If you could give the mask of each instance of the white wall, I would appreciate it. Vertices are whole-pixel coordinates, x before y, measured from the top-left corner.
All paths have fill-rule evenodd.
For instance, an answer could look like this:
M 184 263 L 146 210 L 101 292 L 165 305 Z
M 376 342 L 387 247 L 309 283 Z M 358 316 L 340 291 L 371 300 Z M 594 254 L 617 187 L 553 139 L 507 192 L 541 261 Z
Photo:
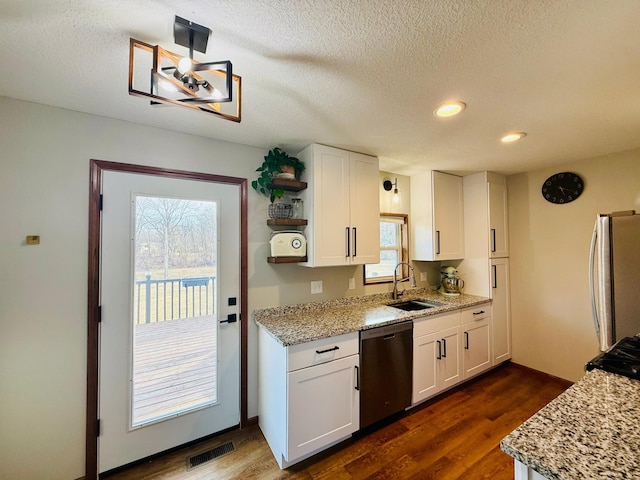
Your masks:
M 584 364 L 598 353 L 598 344 L 592 321 L 588 283 L 588 259 L 591 234 L 597 213 L 634 209 L 640 212 L 640 149 L 547 168 L 508 177 L 510 253 L 513 332 L 513 361 L 574 382 L 584 375 Z M 542 182 L 551 175 L 562 171 L 570 171 L 580 174 L 585 183 L 585 191 L 576 201 L 565 205 L 554 205 L 544 200 L 541 195 Z
M 267 150 L 202 138 L 90 115 L 0 97 L 0 478 L 69 480 L 83 476 L 85 439 L 87 243 L 89 159 L 96 159 L 212 173 L 252 179 Z M 270 230 L 266 225 L 268 200 L 249 189 L 249 311 L 263 307 L 390 291 L 390 285 L 363 287 L 361 267 L 348 267 L 313 269 L 289 265 L 274 265 L 266 263 Z M 249 417 L 257 415 L 257 339 L 255 323 L 249 322 Z M 324 294 L 310 295 L 310 280 L 324 280 Z M 25 235 L 41 235 L 40 246 L 25 246 Z M 409 193 L 408 177 L 399 177 L 400 191 Z M 356 290 L 348 290 L 348 280 L 356 277 Z M 220 122 L 203 116 L 203 121 Z

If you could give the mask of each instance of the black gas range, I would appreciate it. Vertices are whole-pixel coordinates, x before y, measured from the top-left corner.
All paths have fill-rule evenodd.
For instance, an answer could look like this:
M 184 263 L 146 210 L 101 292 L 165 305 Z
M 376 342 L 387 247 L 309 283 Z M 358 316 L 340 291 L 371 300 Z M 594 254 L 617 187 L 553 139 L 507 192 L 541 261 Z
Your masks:
M 586 365 L 586 370 L 589 371 L 597 368 L 602 370 L 638 380 L 640 380 L 640 336 L 626 337 L 620 340 L 607 351 L 602 353 L 590 361 Z

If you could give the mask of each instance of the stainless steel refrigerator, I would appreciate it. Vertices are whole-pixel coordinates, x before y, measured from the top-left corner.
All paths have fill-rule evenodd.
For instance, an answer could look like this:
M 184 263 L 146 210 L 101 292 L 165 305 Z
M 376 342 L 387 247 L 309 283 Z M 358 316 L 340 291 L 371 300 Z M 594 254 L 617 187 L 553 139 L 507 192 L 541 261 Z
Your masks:
M 590 279 L 591 299 L 595 328 L 600 340 L 600 350 L 605 351 L 622 338 L 640 334 L 640 214 L 635 214 L 635 210 L 598 215 L 595 225 L 592 239 L 589 265 Z

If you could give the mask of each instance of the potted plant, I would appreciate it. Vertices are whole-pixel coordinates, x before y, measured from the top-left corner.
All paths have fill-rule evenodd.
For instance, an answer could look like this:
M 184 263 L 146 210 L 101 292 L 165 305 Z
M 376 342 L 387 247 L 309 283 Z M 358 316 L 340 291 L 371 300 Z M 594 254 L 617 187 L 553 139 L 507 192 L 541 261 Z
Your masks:
M 298 178 L 305 168 L 304 163 L 297 158 L 291 156 L 281 149 L 276 147 L 265 156 L 262 165 L 255 171 L 260 172 L 259 177 L 252 182 L 252 187 L 258 192 L 270 197 L 272 204 L 276 198 L 281 198 L 284 194 L 284 190 L 273 186 L 273 179 L 278 177 L 291 179 Z

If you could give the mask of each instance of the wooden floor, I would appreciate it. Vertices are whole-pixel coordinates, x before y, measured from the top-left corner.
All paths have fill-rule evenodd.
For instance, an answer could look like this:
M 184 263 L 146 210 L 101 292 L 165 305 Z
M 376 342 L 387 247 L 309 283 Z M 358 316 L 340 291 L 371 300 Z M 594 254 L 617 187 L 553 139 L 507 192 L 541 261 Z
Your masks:
M 517 365 L 507 364 L 420 406 L 377 428 L 361 433 L 333 448 L 283 471 L 279 469 L 267 444 L 257 426 L 229 432 L 186 449 L 180 450 L 113 476 L 109 480 L 138 479 L 202 480 L 243 479 L 315 479 L 338 480 L 365 479 L 468 479 L 513 480 L 513 459 L 499 449 L 500 440 L 543 406 L 564 391 L 571 383 Z M 185 458 L 206 451 L 230 440 L 234 442 L 235 451 L 187 471 Z
M 216 320 L 214 316 L 202 316 L 135 325 L 135 343 L 133 373 L 133 418 L 136 425 L 158 418 L 216 401 Z

